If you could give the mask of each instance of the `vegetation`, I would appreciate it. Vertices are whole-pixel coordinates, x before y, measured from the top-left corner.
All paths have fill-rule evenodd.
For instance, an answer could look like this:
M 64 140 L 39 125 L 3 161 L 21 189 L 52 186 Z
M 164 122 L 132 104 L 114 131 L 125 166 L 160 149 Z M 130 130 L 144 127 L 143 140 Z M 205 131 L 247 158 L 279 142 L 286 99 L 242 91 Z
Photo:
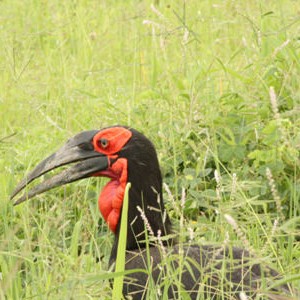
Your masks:
M 42 159 L 51 153 L 77 132 L 117 124 L 129 125 L 145 133 L 156 145 L 164 176 L 165 192 L 164 198 L 175 225 L 180 227 L 182 237 L 205 243 L 228 243 L 249 247 L 282 273 L 285 280 L 300 290 L 299 272 L 300 268 L 300 117 L 300 22 L 298 1 L 289 0 L 277 1 L 163 1 L 93 1 L 22 1 L 0 1 L 0 77 L 0 120 L 2 129 L 0 135 L 0 187 L 2 197 L 0 203 L 0 299 L 110 299 L 112 294 L 108 279 L 114 276 L 106 270 L 112 242 L 112 236 L 98 213 L 97 196 L 105 179 L 87 179 L 47 193 L 17 207 L 12 206 L 9 196 L 17 182 Z

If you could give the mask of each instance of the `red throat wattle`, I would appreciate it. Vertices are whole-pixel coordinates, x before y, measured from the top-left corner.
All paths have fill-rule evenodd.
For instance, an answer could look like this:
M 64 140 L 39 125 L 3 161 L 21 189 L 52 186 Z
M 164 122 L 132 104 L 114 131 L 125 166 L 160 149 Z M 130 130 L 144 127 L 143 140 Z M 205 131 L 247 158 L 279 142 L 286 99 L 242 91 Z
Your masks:
M 110 229 L 114 232 L 116 231 L 116 228 L 119 221 L 120 215 L 125 189 L 127 182 L 127 159 L 123 158 L 120 158 L 106 171 L 100 173 L 99 175 L 110 177 L 111 179 L 105 186 L 102 191 L 99 197 L 98 202 L 98 206 L 100 211 L 108 225 Z
M 127 179 L 127 159 L 123 158 L 118 158 L 117 152 L 119 152 L 132 136 L 132 132 L 125 128 L 121 127 L 114 127 L 105 129 L 96 134 L 93 139 L 94 150 L 104 154 L 108 157 L 109 162 L 113 159 L 114 161 L 108 168 L 107 170 L 94 174 L 94 176 L 104 176 L 112 179 L 106 184 L 101 193 L 98 200 L 98 206 L 100 211 L 111 230 L 115 233 L 120 216 Z

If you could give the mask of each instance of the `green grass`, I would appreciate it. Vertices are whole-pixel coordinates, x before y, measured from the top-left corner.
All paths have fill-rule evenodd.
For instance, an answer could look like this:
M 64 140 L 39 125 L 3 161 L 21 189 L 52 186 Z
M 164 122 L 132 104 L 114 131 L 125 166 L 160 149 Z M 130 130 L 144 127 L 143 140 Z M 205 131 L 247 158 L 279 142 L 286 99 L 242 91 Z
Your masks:
M 168 185 L 175 200 L 166 193 L 165 201 L 175 225 L 180 223 L 180 213 L 173 207 L 180 207 L 181 187 L 186 189 L 183 224 L 190 230 L 181 230 L 189 239 L 192 229 L 195 241 L 223 243 L 228 234 L 230 243 L 243 246 L 245 237 L 256 253 L 282 272 L 287 280 L 300 272 L 300 249 L 299 245 L 300 227 L 300 166 L 299 159 L 300 137 L 300 60 L 300 22 L 298 2 L 290 0 L 274 1 L 185 1 L 155 1 L 155 9 L 151 7 L 152 1 L 15 1 L 0 1 L 0 120 L 1 124 L 0 141 L 0 193 L 0 299 L 83 299 L 112 298 L 108 279 L 114 276 L 105 272 L 112 243 L 112 236 L 99 216 L 97 198 L 104 180 L 88 179 L 47 193 L 17 207 L 12 207 L 9 196 L 17 182 L 38 162 L 62 145 L 69 137 L 82 130 L 98 128 L 119 123 L 131 126 L 144 132 L 156 145 L 164 176 L 164 182 Z M 224 217 L 225 213 L 233 217 L 243 235 L 238 235 Z M 276 102 L 271 106 L 270 86 L 274 87 Z M 291 280 L 292 285 L 300 289 L 300 280 Z M 216 183 L 215 170 L 220 174 L 220 181 Z M 272 179 L 265 174 L 268 167 L 271 171 Z M 274 230 L 275 219 L 279 223 Z
M 125 189 L 123 205 L 122 206 L 122 212 L 121 219 L 120 232 L 118 244 L 117 256 L 115 266 L 115 272 L 124 272 L 125 268 L 126 258 L 126 251 L 127 235 L 128 213 L 128 203 L 129 199 L 128 195 L 131 184 L 132 183 L 128 182 Z M 115 299 L 121 299 L 123 294 L 123 288 L 122 290 L 124 280 L 124 276 L 121 276 L 114 279 L 113 288 L 112 298 Z

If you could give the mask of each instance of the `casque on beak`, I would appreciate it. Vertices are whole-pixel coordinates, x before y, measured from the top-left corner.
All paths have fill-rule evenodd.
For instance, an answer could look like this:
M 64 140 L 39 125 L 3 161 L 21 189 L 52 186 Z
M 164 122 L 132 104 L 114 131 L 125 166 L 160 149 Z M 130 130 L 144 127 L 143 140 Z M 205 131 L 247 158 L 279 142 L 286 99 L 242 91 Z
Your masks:
M 67 143 L 56 152 L 48 157 L 37 165 L 17 186 L 11 196 L 12 199 L 31 182 L 50 171 L 65 165 L 74 163 L 73 165 L 59 173 L 37 185 L 25 193 L 14 202 L 15 206 L 35 196 L 53 188 L 85 178 L 92 176 L 96 173 L 107 169 L 109 165 L 109 159 L 105 154 L 95 151 L 93 144 L 93 138 L 98 132 L 98 130 L 83 131 L 67 141 Z

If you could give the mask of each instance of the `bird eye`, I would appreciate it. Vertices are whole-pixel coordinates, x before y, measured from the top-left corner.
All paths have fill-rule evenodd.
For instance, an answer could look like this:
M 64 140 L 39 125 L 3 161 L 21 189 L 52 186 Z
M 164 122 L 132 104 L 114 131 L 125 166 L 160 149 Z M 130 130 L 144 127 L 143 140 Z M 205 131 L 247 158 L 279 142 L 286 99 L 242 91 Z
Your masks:
M 103 149 L 107 148 L 107 147 L 109 144 L 108 140 L 103 138 L 102 137 L 99 141 L 99 147 L 100 145 Z

